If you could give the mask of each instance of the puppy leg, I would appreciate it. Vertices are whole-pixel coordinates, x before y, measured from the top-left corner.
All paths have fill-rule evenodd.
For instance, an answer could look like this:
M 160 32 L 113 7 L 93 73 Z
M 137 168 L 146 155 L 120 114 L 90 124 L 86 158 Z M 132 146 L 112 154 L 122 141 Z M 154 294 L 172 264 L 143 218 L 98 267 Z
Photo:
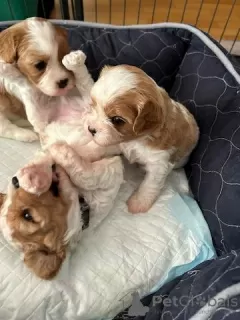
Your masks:
M 12 139 L 25 142 L 30 142 L 34 141 L 39 140 L 38 136 L 36 133 L 29 129 L 19 127 L 11 122 L 11 121 L 7 119 L 4 115 L 0 113 L 0 136 L 6 138 Z
M 50 146 L 48 150 L 56 163 L 63 167 L 69 176 L 71 180 L 77 187 L 85 190 L 89 190 L 104 189 L 109 188 L 113 184 L 115 173 L 121 176 L 123 182 L 123 167 L 121 159 L 119 156 L 114 157 L 110 158 L 106 158 L 92 163 L 85 160 L 80 157 L 71 147 L 64 143 L 57 143 Z
M 94 82 L 85 64 L 86 56 L 81 50 L 77 50 L 79 51 L 74 51 L 70 53 L 64 57 L 62 62 L 65 67 L 69 70 L 73 72 L 76 80 L 76 86 L 80 93 L 83 99 L 85 98 L 89 98 L 90 94 L 90 92 L 94 83 Z
M 71 180 L 78 188 L 80 193 L 89 205 L 92 213 L 88 230 L 97 227 L 109 213 L 114 204 L 116 197 L 123 182 L 123 165 L 120 157 L 116 156 L 111 158 L 107 158 L 91 163 L 84 160 L 70 147 L 68 145 L 59 143 L 52 145 L 49 149 L 49 151 L 58 165 L 63 167 L 69 176 Z
M 157 199 L 160 194 L 161 190 L 163 187 L 166 179 L 168 175 L 173 168 L 173 164 L 171 164 L 166 158 L 165 161 L 160 161 L 159 163 L 146 165 L 146 174 L 144 179 L 136 191 L 132 194 L 127 203 L 129 212 L 134 213 L 132 214 L 139 213 L 144 213 L 148 211 L 152 206 Z
M 2 63 L 0 63 L 0 83 L 4 88 L 7 92 L 14 96 L 23 103 L 28 120 L 34 128 L 37 133 L 41 132 L 45 127 L 48 122 L 48 106 L 49 108 L 48 98 L 31 85 L 27 78 L 21 74 L 19 70 L 13 65 Z
M 17 172 L 16 177 L 18 180 L 19 186 L 23 188 L 27 192 L 35 194 L 41 194 L 47 191 L 50 187 L 52 183 L 53 175 L 52 167 L 53 163 L 53 160 L 49 153 L 39 152 L 33 161 L 21 169 Z

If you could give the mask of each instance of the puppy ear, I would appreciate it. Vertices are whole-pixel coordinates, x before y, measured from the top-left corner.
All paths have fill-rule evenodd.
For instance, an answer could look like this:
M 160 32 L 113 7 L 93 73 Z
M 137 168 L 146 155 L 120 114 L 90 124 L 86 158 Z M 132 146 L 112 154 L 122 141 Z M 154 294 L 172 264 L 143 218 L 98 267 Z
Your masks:
M 65 28 L 63 28 L 58 26 L 54 26 L 57 34 L 57 37 L 64 38 L 62 39 L 67 40 L 67 34 L 68 36 L 67 31 Z
M 46 280 L 49 280 L 56 276 L 61 267 L 62 264 L 66 256 L 66 251 L 65 247 L 58 251 L 51 251 L 47 248 L 45 247 L 41 247 L 43 248 L 39 248 L 36 250 L 24 250 L 24 261 L 27 267 L 31 270 L 39 277 Z
M 18 59 L 18 51 L 20 43 L 24 35 L 23 29 L 19 26 L 17 25 L 9 28 L 1 32 L 0 37 L 0 58 L 4 60 L 5 62 L 10 63 L 16 62 Z
M 5 196 L 7 195 L 0 193 L 0 208 L 1 208 L 5 199 Z
M 139 108 L 137 117 L 136 118 L 134 122 L 133 129 L 134 133 L 137 135 L 146 133 L 155 129 L 157 125 L 161 125 L 162 116 L 163 116 L 162 106 L 156 102 L 155 102 L 148 100 L 144 105 L 144 106 Z
M 23 247 L 24 255 L 24 261 L 27 266 L 39 277 L 46 280 L 51 279 L 56 276 L 61 267 L 62 264 L 66 256 L 66 249 L 63 243 L 61 236 L 63 234 L 65 234 L 65 230 L 60 230 L 55 227 L 52 231 L 48 233 L 41 244 L 35 243 L 28 243 Z
M 56 39 L 59 43 L 59 53 L 61 58 L 62 58 L 71 51 L 70 50 L 70 49 L 68 41 L 68 35 L 67 30 L 61 27 L 57 26 L 55 26 L 56 34 Z

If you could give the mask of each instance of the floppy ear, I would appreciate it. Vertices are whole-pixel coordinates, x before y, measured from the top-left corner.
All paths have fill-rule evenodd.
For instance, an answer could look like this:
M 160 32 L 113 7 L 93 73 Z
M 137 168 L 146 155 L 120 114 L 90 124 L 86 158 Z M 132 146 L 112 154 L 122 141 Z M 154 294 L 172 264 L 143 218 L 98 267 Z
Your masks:
M 22 39 L 24 34 L 23 29 L 19 26 L 14 26 L 5 30 L 0 33 L 0 58 L 2 58 L 5 62 L 10 63 L 16 62 L 18 59 L 18 53 L 19 45 Z
M 2 206 L 5 199 L 5 196 L 7 195 L 0 193 L 0 210 Z
M 27 266 L 39 277 L 46 280 L 51 279 L 56 276 L 61 267 L 62 264 L 66 256 L 66 249 L 63 244 L 62 239 L 58 236 L 62 233 L 57 229 L 53 229 L 53 231 L 49 232 L 44 239 L 43 244 L 33 243 L 29 243 L 25 245 L 23 249 L 24 253 L 24 261 Z
M 68 34 L 66 29 L 58 26 L 54 26 L 54 27 L 56 31 L 57 38 L 63 40 L 66 46 L 67 45 L 68 47 Z
M 54 26 L 57 33 L 57 36 L 64 38 L 68 39 L 67 38 L 67 31 L 66 29 L 59 26 Z
M 161 124 L 163 113 L 162 106 L 158 104 L 155 102 L 148 100 L 144 105 L 143 107 L 139 109 L 138 114 L 134 122 L 133 129 L 133 130 L 136 135 L 143 134 L 155 129 L 157 125 L 161 126 Z
M 51 251 L 47 248 L 43 246 L 35 250 L 24 250 L 24 261 L 27 267 L 31 270 L 39 277 L 46 280 L 49 280 L 56 276 L 61 267 L 62 264 L 66 256 L 66 250 L 64 246 L 60 251 Z

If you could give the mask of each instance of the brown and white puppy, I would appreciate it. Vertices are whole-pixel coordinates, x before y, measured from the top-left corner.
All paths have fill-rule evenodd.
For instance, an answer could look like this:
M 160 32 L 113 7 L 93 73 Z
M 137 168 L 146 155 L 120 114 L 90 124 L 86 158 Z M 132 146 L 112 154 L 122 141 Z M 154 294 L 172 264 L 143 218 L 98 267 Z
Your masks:
M 68 44 L 66 31 L 62 28 L 55 26 L 50 22 L 41 18 L 29 18 L 8 28 L 0 33 L 0 63 L 15 63 L 19 70 L 26 76 L 33 86 L 35 86 L 46 95 L 51 96 L 56 96 L 65 95 L 74 85 L 74 78 L 72 72 L 68 70 L 63 66 L 62 61 L 63 57 L 70 51 Z M 24 107 L 21 102 L 8 92 L 4 84 L 4 78 L 1 77 L 0 82 L 0 136 L 23 141 L 30 141 L 37 140 L 38 136 L 32 131 L 28 129 L 19 127 L 10 122 L 17 116 L 22 118 L 26 118 Z
M 1 213 L 0 218 L 1 230 L 6 239 L 14 246 L 21 250 L 25 264 L 39 277 L 45 279 L 51 279 L 57 274 L 66 256 L 67 243 L 65 239 L 68 226 L 67 222 L 69 211 L 78 204 L 78 193 L 74 187 L 70 182 L 65 172 L 58 167 L 58 173 L 60 177 L 58 186 L 56 179 L 46 192 L 40 195 L 37 195 L 29 193 L 19 186 L 16 177 L 14 177 L 6 195 L 1 195 L 0 199 L 2 203 Z M 80 208 L 74 208 L 79 210 L 79 218 L 80 216 Z
M 57 274 L 65 258 L 68 251 L 72 251 L 76 246 L 82 235 L 82 230 L 87 227 L 90 218 L 89 231 L 97 227 L 102 220 L 106 218 L 112 207 L 120 187 L 123 182 L 123 165 L 120 157 L 113 157 L 100 160 L 92 163 L 84 160 L 70 147 L 62 142 L 51 146 L 48 151 L 37 154 L 33 161 L 20 169 L 9 185 L 6 196 L 1 195 L 0 199 L 3 203 L 0 213 L 0 229 L 7 242 L 16 248 L 22 253 L 25 264 L 39 277 L 45 279 L 51 279 Z M 91 219 L 89 215 L 89 209 L 86 204 L 90 206 Z M 55 161 L 60 165 L 53 165 Z
M 166 177 L 172 169 L 184 164 L 198 141 L 199 132 L 197 124 L 194 118 L 183 105 L 171 99 L 165 90 L 157 85 L 145 72 L 138 68 L 126 65 L 111 67 L 105 67 L 102 72 L 99 79 L 93 86 L 91 93 L 93 114 L 88 121 L 87 129 L 96 143 L 102 146 L 119 145 L 122 152 L 131 163 L 136 162 L 145 166 L 146 174 L 144 179 L 138 188 L 128 201 L 128 207 L 130 212 L 135 213 L 148 211 L 156 200 L 164 185 Z

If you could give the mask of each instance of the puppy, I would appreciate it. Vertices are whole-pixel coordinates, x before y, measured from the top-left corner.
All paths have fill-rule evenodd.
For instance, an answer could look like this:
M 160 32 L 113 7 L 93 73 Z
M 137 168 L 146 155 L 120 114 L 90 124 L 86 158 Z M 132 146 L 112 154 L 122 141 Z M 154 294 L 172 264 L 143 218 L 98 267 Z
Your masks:
M 119 154 L 119 150 L 118 146 L 102 147 L 95 143 L 87 133 L 86 135 L 85 125 L 87 114 L 91 111 L 90 106 L 90 91 L 94 82 L 86 67 L 85 62 L 86 56 L 81 50 L 72 52 L 64 57 L 62 62 L 65 67 L 73 73 L 76 81 L 76 86 L 79 92 L 80 96 L 59 97 L 53 97 L 51 100 L 45 95 L 31 85 L 27 78 L 22 75 L 13 65 L 8 64 L 0 65 L 0 82 L 4 80 L 5 87 L 10 92 L 24 104 L 28 120 L 32 125 L 35 131 L 39 134 L 42 147 L 46 149 L 52 144 L 59 141 L 64 141 L 70 145 L 83 157 L 91 161 L 96 161 L 105 156 Z
M 0 58 L 1 64 L 8 63 L 12 64 L 15 63 L 20 72 L 28 79 L 32 86 L 34 86 L 39 90 L 48 96 L 56 96 L 65 95 L 74 85 L 74 78 L 72 72 L 66 69 L 62 63 L 63 57 L 70 51 L 67 40 L 67 34 L 64 29 L 53 25 L 47 20 L 39 18 L 30 18 L 14 25 L 5 30 L 0 33 Z M 4 78 L 2 74 L 0 84 L 0 136 L 13 139 L 30 142 L 38 139 L 38 135 L 31 130 L 25 128 L 21 128 L 11 122 L 17 115 L 22 118 L 26 118 L 26 114 L 24 106 L 8 89 L 5 85 Z
M 52 279 L 59 271 L 68 251 L 75 248 L 82 235 L 82 230 L 88 226 L 88 204 L 90 208 L 91 217 L 88 230 L 94 229 L 108 214 L 112 207 L 115 199 L 123 180 L 123 167 L 120 157 L 105 159 L 92 163 L 84 161 L 75 151 L 65 144 L 54 144 L 49 149 L 49 153 L 42 153 L 29 164 L 20 170 L 12 180 L 5 196 L 1 195 L 0 199 L 3 203 L 0 213 L 0 227 L 4 236 L 9 243 L 20 250 L 23 255 L 23 259 L 27 267 L 39 277 L 45 279 Z M 62 166 L 52 166 L 55 157 Z M 31 192 L 25 191 L 21 184 L 28 188 Z M 65 167 L 66 171 L 61 168 Z M 74 184 L 70 180 L 74 180 Z
M 108 67 L 104 68 L 98 80 L 94 85 L 91 92 L 93 114 L 88 121 L 88 130 L 94 142 L 101 146 L 119 145 L 121 151 L 131 163 L 136 162 L 144 166 L 146 171 L 145 177 L 139 187 L 129 199 L 128 204 L 129 211 L 133 213 L 144 212 L 148 211 L 159 195 L 169 172 L 174 168 L 181 166 L 185 164 L 190 154 L 196 145 L 198 140 L 199 132 L 197 124 L 193 117 L 183 105 L 171 99 L 163 88 L 161 88 L 142 70 L 133 66 L 121 65 L 122 66 Z

